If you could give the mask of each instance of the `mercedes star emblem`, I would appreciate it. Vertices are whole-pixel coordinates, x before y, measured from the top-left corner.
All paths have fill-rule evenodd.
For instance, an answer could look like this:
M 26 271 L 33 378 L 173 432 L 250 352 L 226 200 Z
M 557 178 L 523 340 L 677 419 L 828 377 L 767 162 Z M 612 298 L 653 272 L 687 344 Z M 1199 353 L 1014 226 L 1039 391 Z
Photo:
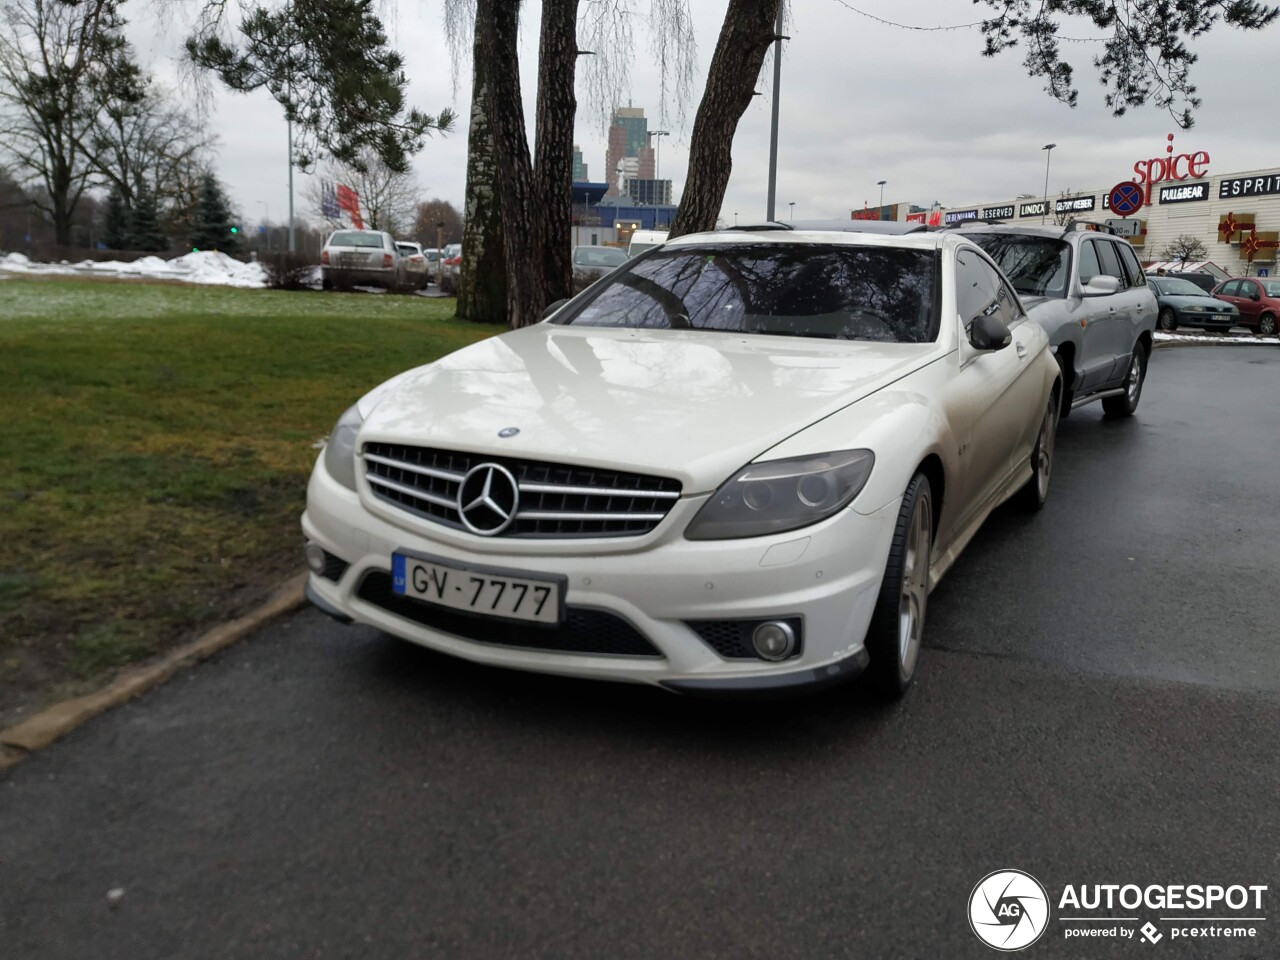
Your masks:
M 457 506 L 460 518 L 465 527 L 472 532 L 484 536 L 494 536 L 506 529 L 514 519 L 518 508 L 519 494 L 517 481 L 507 469 L 495 463 L 482 463 L 470 469 L 464 477 L 457 494 Z
M 513 426 L 504 428 L 497 433 L 500 438 L 508 438 L 516 436 L 520 431 L 518 427 Z

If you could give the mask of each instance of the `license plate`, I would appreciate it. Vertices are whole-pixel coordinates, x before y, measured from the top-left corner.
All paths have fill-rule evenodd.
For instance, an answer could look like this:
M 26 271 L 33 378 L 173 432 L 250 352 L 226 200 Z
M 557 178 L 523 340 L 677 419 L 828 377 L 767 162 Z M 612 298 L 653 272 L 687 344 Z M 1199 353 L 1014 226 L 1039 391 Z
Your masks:
M 393 592 L 407 597 L 456 610 L 493 617 L 547 624 L 559 624 L 562 618 L 564 580 L 527 577 L 487 568 L 471 567 L 403 554 L 392 554 Z

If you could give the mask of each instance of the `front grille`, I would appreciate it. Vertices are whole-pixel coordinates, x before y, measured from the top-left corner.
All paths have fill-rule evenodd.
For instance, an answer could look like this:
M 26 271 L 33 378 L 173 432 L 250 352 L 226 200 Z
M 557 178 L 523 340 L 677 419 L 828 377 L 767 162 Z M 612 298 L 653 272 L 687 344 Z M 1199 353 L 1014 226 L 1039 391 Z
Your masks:
M 796 648 L 792 656 L 799 656 L 803 646 L 801 618 L 769 618 L 752 620 L 725 620 L 685 621 L 687 625 L 720 656 L 729 659 L 761 659 L 755 651 L 751 641 L 753 631 L 760 624 L 766 622 L 785 622 L 792 628 L 797 639 Z
M 362 450 L 366 476 L 376 497 L 424 518 L 457 529 L 464 529 L 457 507 L 458 490 L 467 472 L 477 464 L 492 463 L 504 467 L 517 479 L 520 500 L 514 521 L 498 535 L 506 537 L 548 538 L 625 537 L 645 534 L 657 527 L 680 497 L 681 484 L 673 479 L 569 465 L 439 450 L 398 444 L 367 443 Z
M 662 658 L 661 652 L 630 623 L 608 612 L 571 606 L 566 608 L 565 622 L 558 626 L 516 623 L 474 616 L 405 597 L 393 592 L 391 574 L 383 571 L 370 571 L 362 580 L 357 592 L 358 597 L 395 615 L 449 635 L 476 642 L 556 652 L 654 658 Z

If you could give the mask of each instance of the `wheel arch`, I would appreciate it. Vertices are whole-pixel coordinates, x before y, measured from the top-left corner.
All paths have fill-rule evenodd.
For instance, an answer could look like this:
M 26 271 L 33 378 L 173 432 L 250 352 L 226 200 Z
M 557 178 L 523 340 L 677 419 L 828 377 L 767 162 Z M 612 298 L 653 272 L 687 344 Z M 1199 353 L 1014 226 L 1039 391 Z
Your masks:
M 944 465 L 940 457 L 935 453 L 929 453 L 916 468 L 916 472 L 924 475 L 929 482 L 933 500 L 931 521 L 933 536 L 936 542 L 942 511 L 945 503 L 946 487 L 946 473 Z

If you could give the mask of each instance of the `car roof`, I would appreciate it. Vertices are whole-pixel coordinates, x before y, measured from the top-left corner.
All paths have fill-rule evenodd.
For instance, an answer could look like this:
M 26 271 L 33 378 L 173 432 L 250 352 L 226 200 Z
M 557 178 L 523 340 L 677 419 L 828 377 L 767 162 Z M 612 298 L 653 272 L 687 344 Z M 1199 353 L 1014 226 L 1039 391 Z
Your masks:
M 941 248 L 948 240 L 961 240 L 956 235 L 914 230 L 891 233 L 881 230 L 866 231 L 855 229 L 801 229 L 798 221 L 795 229 L 779 229 L 771 225 L 731 229 L 684 235 L 663 245 L 667 248 L 704 244 L 709 242 L 729 244 L 745 243 L 790 243 L 883 246 L 933 250 Z M 842 224 L 846 221 L 835 221 Z
M 961 233 L 970 232 L 1039 236 L 1055 239 L 1065 239 L 1070 235 L 1076 233 L 1097 233 L 1107 236 L 1119 236 L 1117 232 L 1108 225 L 1085 220 L 1070 219 L 1065 225 L 1053 224 L 1015 224 L 1002 221 L 982 220 L 970 220 L 942 226 L 937 230 Z

